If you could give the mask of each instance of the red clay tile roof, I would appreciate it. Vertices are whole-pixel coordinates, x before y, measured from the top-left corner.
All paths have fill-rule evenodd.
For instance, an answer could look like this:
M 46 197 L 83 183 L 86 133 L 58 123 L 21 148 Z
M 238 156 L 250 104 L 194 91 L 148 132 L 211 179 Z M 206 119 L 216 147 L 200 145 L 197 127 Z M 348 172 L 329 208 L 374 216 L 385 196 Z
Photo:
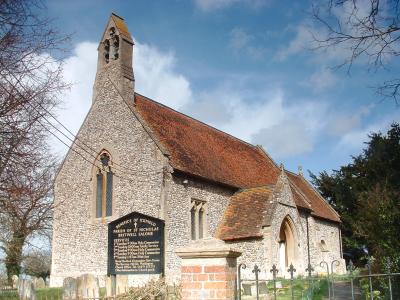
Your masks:
M 274 185 L 281 171 L 277 166 L 261 148 L 252 145 L 185 115 L 139 94 L 135 93 L 135 109 L 161 145 L 168 152 L 171 166 L 176 170 L 216 182 L 243 189 L 261 186 Z M 286 171 L 296 205 L 301 208 L 311 209 L 313 215 L 336 222 L 340 222 L 339 216 L 311 186 L 305 179 L 290 172 Z M 233 204 L 231 210 L 239 209 L 238 202 L 249 203 L 248 216 L 254 207 L 253 202 L 257 205 L 266 205 L 261 200 L 259 192 L 251 193 L 244 191 L 232 198 Z M 257 223 L 253 229 L 257 231 L 258 221 L 250 220 Z M 225 222 L 237 222 L 233 219 Z M 241 203 L 240 208 L 247 207 Z M 254 209 L 254 213 L 258 213 L 258 209 Z M 246 234 L 238 232 L 239 236 Z
M 254 146 L 176 111 L 141 95 L 135 93 L 135 106 L 138 113 L 150 128 L 161 144 L 170 153 L 170 164 L 174 169 L 210 180 L 239 188 L 244 188 L 274 184 L 279 176 L 279 169 L 269 157 L 258 147 Z
M 294 184 L 290 182 L 290 186 L 291 190 L 296 206 L 301 208 L 306 209 L 311 211 L 311 204 L 307 201 L 306 197 L 302 194 Z
M 308 201 L 311 205 L 312 210 L 311 214 L 317 217 L 337 222 L 341 222 L 339 215 L 336 212 L 322 197 L 303 177 L 290 172 L 286 171 L 286 173 L 291 184 L 295 186 L 300 195 L 304 196 Z M 296 205 L 301 206 L 297 202 L 296 201 Z M 297 196 L 293 195 L 295 196 L 295 202 Z
M 270 189 L 266 187 L 257 187 L 255 188 L 247 189 L 239 192 L 232 196 L 229 204 L 225 211 L 223 219 L 220 223 L 216 235 L 217 238 L 224 240 L 229 240 L 249 238 L 262 237 L 262 228 L 265 216 L 272 205 L 269 199 L 272 193 Z

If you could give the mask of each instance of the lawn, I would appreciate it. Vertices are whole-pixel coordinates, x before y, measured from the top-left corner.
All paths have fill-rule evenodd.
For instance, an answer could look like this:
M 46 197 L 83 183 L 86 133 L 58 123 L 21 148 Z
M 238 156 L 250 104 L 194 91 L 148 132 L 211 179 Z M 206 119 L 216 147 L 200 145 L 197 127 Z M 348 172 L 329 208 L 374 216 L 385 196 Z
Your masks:
M 53 300 L 62 299 L 62 288 L 43 288 L 41 289 L 36 289 L 36 299 L 39 300 Z M 18 295 L 16 291 L 4 291 L 0 292 L 0 300 L 19 300 Z
M 293 290 L 294 299 L 311 299 L 306 296 L 310 294 L 313 300 L 320 300 L 327 295 L 328 287 L 327 280 L 323 278 L 313 278 L 310 286 L 310 281 L 307 279 L 294 279 L 293 283 L 289 280 L 284 280 L 286 279 L 278 280 L 282 283 L 282 288 L 277 289 L 277 300 L 292 300 L 292 288 Z M 274 294 L 273 282 L 268 282 L 268 289 L 272 299 Z M 308 288 L 311 287 L 311 289 Z

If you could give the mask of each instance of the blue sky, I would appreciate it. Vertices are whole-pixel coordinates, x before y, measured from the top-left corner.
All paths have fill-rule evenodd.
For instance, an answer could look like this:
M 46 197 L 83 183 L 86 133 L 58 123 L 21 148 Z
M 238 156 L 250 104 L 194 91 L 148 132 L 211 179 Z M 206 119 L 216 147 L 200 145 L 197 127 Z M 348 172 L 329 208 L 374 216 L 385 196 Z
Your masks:
M 311 1 L 238 0 L 114 1 L 84 0 L 48 1 L 48 13 L 65 33 L 73 33 L 71 54 L 65 61 L 65 78 L 74 84 L 70 92 L 65 94 L 63 109 L 58 112 L 61 121 L 76 132 L 90 106 L 92 86 L 96 69 L 97 54 L 96 49 L 110 13 L 115 12 L 124 18 L 136 44 L 134 62 L 134 69 L 136 80 L 136 91 L 254 144 L 261 144 L 277 163 L 283 162 L 287 169 L 297 171 L 298 164 L 315 173 L 324 170 L 336 169 L 350 161 L 350 156 L 359 154 L 369 133 L 379 131 L 385 132 L 392 121 L 400 121 L 400 111 L 391 100 L 382 102 L 371 87 L 400 73 L 399 63 L 388 60 L 389 70 L 369 71 L 363 66 L 363 61 L 354 65 L 349 75 L 346 70 L 331 69 L 342 61 L 348 51 L 344 49 L 335 49 L 325 52 L 310 51 L 310 31 L 321 32 L 321 28 L 311 22 L 309 15 Z M 56 150 L 62 154 L 66 150 L 58 145 Z

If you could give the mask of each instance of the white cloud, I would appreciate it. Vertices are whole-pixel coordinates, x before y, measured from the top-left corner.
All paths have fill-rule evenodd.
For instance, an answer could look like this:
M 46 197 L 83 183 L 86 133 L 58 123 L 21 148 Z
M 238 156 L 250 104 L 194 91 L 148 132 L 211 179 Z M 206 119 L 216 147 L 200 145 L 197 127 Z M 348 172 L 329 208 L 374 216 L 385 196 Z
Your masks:
M 290 56 L 304 51 L 308 51 L 311 49 L 311 45 L 313 40 L 312 29 L 308 26 L 303 24 L 298 26 L 295 30 L 295 37 L 290 41 L 288 45 L 284 46 L 276 55 L 276 58 L 281 61 L 285 60 Z
M 231 85 L 225 84 L 212 91 L 202 95 L 200 102 L 196 98 L 186 109 L 187 113 L 220 129 L 237 137 L 254 144 L 261 144 L 275 158 L 287 157 L 312 151 L 318 134 L 323 130 L 325 123 L 322 118 L 327 109 L 326 105 L 320 102 L 298 100 L 295 104 L 289 105 L 281 90 L 250 91 L 242 88 L 238 89 Z
M 362 124 L 363 119 L 369 115 L 374 105 L 364 106 L 359 109 L 359 110 L 355 112 L 350 115 L 345 114 L 337 113 L 333 119 L 328 122 L 327 127 L 328 133 L 335 136 L 342 136 L 349 133 L 359 129 Z
M 331 62 L 335 64 L 341 63 L 347 59 L 351 53 L 349 49 L 340 45 L 335 46 L 335 45 L 325 48 L 319 47 L 320 46 L 318 41 L 323 40 L 327 36 L 326 30 L 322 27 L 318 27 L 311 24 L 303 23 L 292 29 L 295 33 L 294 37 L 290 40 L 288 44 L 284 46 L 276 53 L 275 58 L 279 61 L 283 61 L 287 59 L 291 56 L 306 53 L 312 54 L 309 61 L 326 64 Z
M 63 108 L 59 113 L 59 120 L 70 130 L 75 133 L 77 132 L 92 103 L 92 94 L 93 84 L 95 76 L 97 64 L 97 44 L 88 42 L 84 42 L 77 45 L 74 51 L 74 55 L 68 58 L 64 62 L 64 73 L 63 73 L 65 81 L 71 83 L 71 89 L 63 95 Z
M 163 53 L 154 47 L 136 42 L 134 64 L 134 68 L 136 83 L 136 91 L 156 100 L 160 101 L 173 108 L 180 108 L 192 99 L 191 91 L 189 81 L 183 76 L 174 72 L 174 67 L 176 63 L 175 57 L 173 53 Z M 71 89 L 64 94 L 62 98 L 63 105 L 58 114 L 58 120 L 74 133 L 76 134 L 85 117 L 92 103 L 92 91 L 97 65 L 97 43 L 87 42 L 83 42 L 76 45 L 73 55 L 64 61 L 64 77 L 66 82 L 72 83 Z M 54 151 L 61 154 L 65 153 L 66 147 L 54 138 L 52 141 Z M 61 138 L 68 144 L 71 143 L 64 137 Z
M 307 87 L 309 87 L 315 92 L 321 92 L 333 87 L 337 84 L 338 80 L 338 79 L 335 75 L 329 68 L 325 67 L 323 67 L 314 72 L 308 79 L 307 81 L 301 82 L 301 84 Z
M 275 158 L 283 158 L 310 152 L 314 149 L 316 142 L 328 133 L 332 136 L 341 136 L 340 145 L 359 145 L 368 132 L 380 126 L 361 129 L 362 120 L 368 113 L 367 109 L 351 116 L 347 116 L 335 111 L 320 99 L 287 99 L 283 91 L 272 86 L 266 86 L 262 89 L 249 89 L 247 83 L 253 79 L 249 78 L 237 79 L 217 84 L 216 88 L 193 94 L 189 80 L 183 75 L 175 71 L 176 58 L 173 52 L 164 53 L 154 47 L 136 42 L 134 67 L 136 82 L 136 90 L 141 93 L 165 104 L 195 117 L 237 137 L 254 144 L 262 144 L 269 153 Z M 71 90 L 64 98 L 65 110 L 61 111 L 59 120 L 75 133 L 82 122 L 91 104 L 92 89 L 97 63 L 97 44 L 84 42 L 77 45 L 73 56 L 65 60 L 65 76 L 68 81 L 75 82 Z
M 230 33 L 230 37 L 229 46 L 238 54 L 243 54 L 254 59 L 262 59 L 265 49 L 261 47 L 254 45 L 255 40 L 254 36 L 248 33 L 242 28 L 236 27 Z
M 311 152 L 314 146 L 314 142 L 301 123 L 291 122 L 289 121 L 282 124 L 272 126 L 268 128 L 264 128 L 259 131 L 253 136 L 253 140 L 262 145 L 276 158 L 283 157 L 287 157 Z
M 210 11 L 227 8 L 237 4 L 244 4 L 252 8 L 259 8 L 268 4 L 272 1 L 270 0 L 195 0 L 195 3 L 197 7 L 203 11 L 207 12 Z
M 172 52 L 166 53 L 160 52 L 157 48 L 144 44 L 136 43 L 134 58 L 135 86 L 136 91 L 158 101 L 162 101 L 165 104 L 175 109 L 177 109 L 183 106 L 191 100 L 192 94 L 189 81 L 182 75 L 175 72 L 174 69 L 176 62 L 175 56 Z
M 369 141 L 368 135 L 372 133 L 376 133 L 380 131 L 386 132 L 394 118 L 385 118 L 374 123 L 348 132 L 342 136 L 337 145 L 336 148 L 337 151 L 342 151 L 343 149 L 360 150 L 365 146 L 365 142 Z
M 311 151 L 321 126 L 322 121 L 319 116 L 324 115 L 325 107 L 321 102 L 315 103 L 311 101 L 298 101 L 293 105 L 289 105 L 284 98 L 283 91 L 269 88 L 265 90 L 251 90 L 244 88 L 246 84 L 235 81 L 217 85 L 217 88 L 193 95 L 188 79 L 175 71 L 176 58 L 173 52 L 164 53 L 154 47 L 136 42 L 134 68 L 137 91 L 167 105 L 184 112 L 242 139 L 257 144 L 263 144 L 268 151 L 275 157 L 284 157 Z M 59 119 L 64 124 L 72 131 L 76 133 L 91 105 L 92 88 L 97 64 L 97 44 L 85 42 L 77 45 L 73 56 L 65 60 L 65 79 L 75 83 L 64 98 L 65 108 L 60 114 Z M 65 153 L 65 146 L 58 146 L 58 150 L 63 147 L 61 153 Z

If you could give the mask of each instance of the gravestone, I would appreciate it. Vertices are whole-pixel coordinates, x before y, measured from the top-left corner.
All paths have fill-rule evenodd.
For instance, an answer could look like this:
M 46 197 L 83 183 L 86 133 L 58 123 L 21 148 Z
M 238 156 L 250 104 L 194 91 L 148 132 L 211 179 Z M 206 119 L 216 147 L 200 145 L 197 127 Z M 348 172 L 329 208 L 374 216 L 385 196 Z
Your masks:
M 45 288 L 46 284 L 45 286 L 45 280 L 44 282 L 43 278 L 39 277 L 40 278 L 34 278 L 33 280 L 33 284 L 35 289 L 41 288 Z
M 137 212 L 133 212 L 108 224 L 108 275 L 123 274 L 164 274 L 164 221 L 153 217 L 141 214 Z
M 77 294 L 78 298 L 99 298 L 99 285 L 98 278 L 91 274 L 85 274 L 77 278 Z
M 250 283 L 242 283 L 243 293 L 243 295 L 250 296 L 252 295 L 251 286 L 253 285 Z
M 63 283 L 63 299 L 76 299 L 77 297 L 77 281 L 76 279 L 71 277 L 66 277 L 68 278 L 64 278 Z
M 12 287 L 15 288 L 13 289 L 18 288 L 18 281 L 19 277 L 17 275 L 13 275 L 12 278 Z
M 265 281 L 260 281 L 259 286 L 259 294 L 262 295 L 267 295 L 268 293 L 268 289 L 267 282 Z
M 106 276 L 106 297 L 110 297 L 127 293 L 129 290 L 128 280 L 128 276 L 126 275 L 116 275 L 114 279 L 110 276 Z M 115 281 L 115 290 L 113 293 L 113 280 L 116 280 Z
M 129 291 L 128 284 L 128 276 L 126 275 L 116 275 L 116 293 L 117 295 L 124 294 Z
M 36 300 L 36 297 L 33 284 L 31 280 L 23 279 L 19 279 L 18 282 L 18 291 L 19 299 L 22 300 Z

